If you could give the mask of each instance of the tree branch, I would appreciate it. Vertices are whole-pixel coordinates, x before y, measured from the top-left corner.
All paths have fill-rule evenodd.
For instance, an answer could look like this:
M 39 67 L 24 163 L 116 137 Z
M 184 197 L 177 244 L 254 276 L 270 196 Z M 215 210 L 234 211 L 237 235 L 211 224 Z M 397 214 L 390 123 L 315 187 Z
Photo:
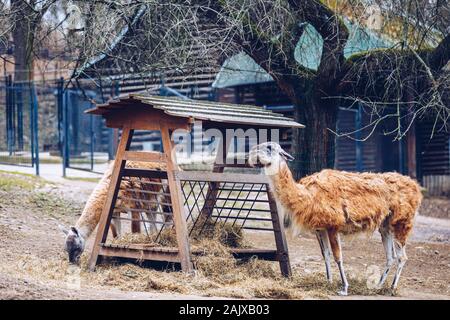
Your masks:
M 321 89 L 327 92 L 332 91 L 340 77 L 341 71 L 345 63 L 344 50 L 349 34 L 345 25 L 341 19 L 337 16 L 335 12 L 320 2 L 315 0 L 288 0 L 289 4 L 294 10 L 299 12 L 299 15 L 303 16 L 303 20 L 309 22 L 317 31 L 322 36 L 323 42 L 322 54 L 316 78 L 316 83 L 320 84 Z
M 450 59 L 450 34 L 449 32 L 434 50 L 429 54 L 428 61 L 429 66 L 433 71 L 437 72 L 441 69 L 447 64 Z

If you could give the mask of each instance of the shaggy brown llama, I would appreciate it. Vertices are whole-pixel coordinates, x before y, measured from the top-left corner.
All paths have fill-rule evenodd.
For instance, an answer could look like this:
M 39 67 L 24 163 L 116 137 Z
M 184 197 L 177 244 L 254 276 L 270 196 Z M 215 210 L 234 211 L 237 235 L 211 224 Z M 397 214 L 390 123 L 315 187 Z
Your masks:
M 387 260 L 385 269 L 379 282 L 379 287 L 383 285 L 392 266 L 397 262 L 397 269 L 391 286 L 392 290 L 396 289 L 401 272 L 407 259 L 405 248 L 406 241 L 413 226 L 414 218 L 422 200 L 422 196 L 419 185 L 411 178 L 395 173 L 376 174 L 372 173 L 353 173 L 327 169 L 315 174 L 302 178 L 299 182 L 294 181 L 292 174 L 285 160 L 293 160 L 292 156 L 287 153 L 276 143 L 269 142 L 258 145 L 252 148 L 249 155 L 249 164 L 253 166 L 262 166 L 270 181 L 270 188 L 276 198 L 280 213 L 284 216 L 285 221 L 292 221 L 292 227 L 304 229 L 315 232 L 325 261 L 327 278 L 331 283 L 330 258 L 332 253 L 339 269 L 342 282 L 342 289 L 338 294 L 347 295 L 348 285 L 343 265 L 340 238 L 340 234 L 373 233 L 377 228 L 381 234 Z
M 60 226 L 61 230 L 65 233 L 65 249 L 68 254 L 70 262 L 78 264 L 80 257 L 84 250 L 86 241 L 93 232 L 99 222 L 106 199 L 112 173 L 114 162 L 112 162 L 107 169 L 89 197 L 81 215 L 74 226 L 67 228 Z M 139 189 L 153 192 L 146 194 L 148 200 L 157 202 L 158 193 L 163 194 L 162 185 L 143 183 L 137 178 L 132 178 L 129 180 L 123 180 L 121 183 L 115 207 L 140 208 L 140 203 L 131 200 L 131 198 L 136 198 L 135 192 L 128 191 L 125 189 Z M 127 161 L 126 168 L 159 169 L 165 169 L 160 163 Z M 113 236 L 117 236 L 120 232 L 121 227 L 120 220 L 116 219 L 120 213 L 114 213 L 112 222 L 110 226 Z M 153 179 L 145 178 L 141 181 L 146 182 L 152 181 L 161 182 L 160 179 Z M 155 215 L 148 218 L 150 220 L 155 221 Z M 150 228 L 156 228 L 154 224 Z

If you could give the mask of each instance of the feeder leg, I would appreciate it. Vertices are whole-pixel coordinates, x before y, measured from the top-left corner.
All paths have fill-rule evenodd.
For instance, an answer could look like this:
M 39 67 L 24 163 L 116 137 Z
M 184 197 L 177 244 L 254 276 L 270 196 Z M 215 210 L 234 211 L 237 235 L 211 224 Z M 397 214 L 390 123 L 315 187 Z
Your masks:
M 278 212 L 277 206 L 273 195 L 270 191 L 268 185 L 266 185 L 269 204 L 272 219 L 273 223 L 273 227 L 276 245 L 277 251 L 277 255 L 282 275 L 289 278 L 292 274 L 291 268 L 288 251 L 288 248 L 284 230 L 284 226 L 280 219 Z
M 129 148 L 134 131 L 127 126 L 123 128 L 122 136 L 118 148 L 111 178 L 105 203 L 103 209 L 92 251 L 89 261 L 88 266 L 91 271 L 94 270 L 97 263 L 101 244 L 105 242 L 106 240 L 113 212 L 114 206 L 116 201 L 120 186 L 122 174 L 125 167 L 126 162 L 123 158 L 124 154 Z
M 172 206 L 173 217 L 178 247 L 181 266 L 183 271 L 189 273 L 193 271 L 193 267 L 191 262 L 189 242 L 186 221 L 183 212 L 184 209 L 180 181 L 175 178 L 176 163 L 174 158 L 176 153 L 172 151 L 173 147 L 170 138 L 169 128 L 163 124 L 161 126 L 161 133 L 164 152 L 167 158 L 167 177 Z

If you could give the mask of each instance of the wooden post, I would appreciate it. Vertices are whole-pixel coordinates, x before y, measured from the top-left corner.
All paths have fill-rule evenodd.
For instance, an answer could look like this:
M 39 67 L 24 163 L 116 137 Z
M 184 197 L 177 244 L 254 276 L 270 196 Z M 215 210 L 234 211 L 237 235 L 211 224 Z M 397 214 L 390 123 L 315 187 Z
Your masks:
M 413 122 L 410 127 L 407 133 L 407 169 L 408 175 L 412 178 L 417 179 L 417 163 L 416 140 L 416 123 L 414 118 L 409 111 L 408 121 Z M 413 111 L 414 105 L 414 99 L 413 84 L 409 84 L 406 89 L 407 90 L 406 94 L 409 106 L 411 111 Z
M 417 154 L 416 149 L 416 136 L 415 123 L 411 125 L 411 126 L 407 133 L 407 148 L 408 170 L 408 175 L 412 178 L 416 179 L 417 177 L 417 163 L 416 158 Z
M 106 240 L 113 211 L 119 190 L 121 181 L 122 173 L 125 167 L 126 162 L 123 158 L 124 154 L 129 148 L 133 134 L 133 131 L 129 125 L 125 125 L 123 129 L 122 136 L 117 151 L 113 169 L 106 199 L 98 226 L 98 228 L 91 255 L 88 264 L 89 269 L 93 271 L 97 263 L 99 253 L 101 244 Z
M 183 214 L 184 207 L 182 198 L 180 181 L 175 176 L 176 165 L 175 152 L 170 137 L 169 129 L 166 124 L 161 124 L 161 134 L 164 152 L 167 158 L 167 178 L 169 187 L 172 206 L 173 217 L 178 245 L 179 255 L 181 265 L 183 272 L 192 272 L 193 266 L 191 262 L 189 241 L 186 223 L 186 220 Z
M 221 129 L 222 137 L 219 143 L 221 144 L 221 148 L 218 149 L 215 159 L 212 172 L 219 173 L 223 173 L 226 165 L 226 161 L 228 152 L 230 145 L 230 141 L 227 140 L 226 133 L 226 129 Z M 200 213 L 203 218 L 207 218 L 212 214 L 213 208 L 215 204 L 218 192 L 217 187 L 219 183 L 215 182 L 210 182 L 208 185 L 208 189 L 205 197 L 205 201 L 202 208 Z
M 280 217 L 278 211 L 275 199 L 272 193 L 269 189 L 269 185 L 266 185 L 267 191 L 267 197 L 268 197 L 272 220 L 277 251 L 277 258 L 279 262 L 282 275 L 289 278 L 292 274 L 290 262 L 289 258 L 288 249 L 284 228 L 284 222 L 280 221 Z

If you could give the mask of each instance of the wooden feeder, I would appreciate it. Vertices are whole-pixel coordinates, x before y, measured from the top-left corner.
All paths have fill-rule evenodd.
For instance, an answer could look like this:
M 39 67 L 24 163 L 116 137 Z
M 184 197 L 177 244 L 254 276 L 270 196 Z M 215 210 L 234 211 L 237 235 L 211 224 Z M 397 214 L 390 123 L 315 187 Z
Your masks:
M 177 164 L 171 134 L 176 129 L 191 130 L 194 121 L 202 121 L 203 128 L 216 128 L 223 132 L 227 129 L 249 129 L 301 128 L 303 126 L 279 114 L 254 106 L 228 104 L 153 96 L 143 93 L 138 93 L 121 97 L 86 112 L 103 116 L 108 127 L 122 129 L 109 188 L 89 262 L 89 268 L 93 270 L 101 257 L 119 257 L 143 260 L 177 262 L 181 264 L 182 270 L 188 272 L 192 271 L 191 255 L 196 254 L 190 250 L 189 240 L 204 229 L 198 226 L 202 223 L 231 223 L 245 229 L 273 232 L 276 249 L 259 249 L 235 248 L 230 250 L 236 258 L 243 259 L 255 256 L 261 259 L 279 261 L 282 274 L 286 276 L 291 274 L 288 252 L 282 223 L 279 219 L 276 203 L 268 188 L 268 180 L 265 175 L 250 173 L 229 173 L 224 171 L 225 167 L 248 167 L 248 165 L 229 164 L 225 161 L 229 146 L 222 142 L 223 150 L 218 150 L 212 172 L 188 171 L 179 171 Z M 178 247 L 159 247 L 135 244 L 121 245 L 107 243 L 108 231 L 113 214 L 118 212 L 122 214 L 132 213 L 130 218 L 124 218 L 132 221 L 132 231 L 139 232 L 139 223 L 152 222 L 142 218 L 142 213 L 152 213 L 154 217 L 158 215 L 171 216 L 161 222 L 162 226 L 153 231 L 159 235 L 164 228 L 174 228 Z M 129 208 L 119 208 L 117 202 L 121 181 L 131 178 L 147 179 L 145 183 L 159 186 L 159 192 L 163 195 L 156 206 L 146 206 L 150 201 L 137 196 L 135 200 L 140 202 L 140 206 L 131 213 Z M 161 133 L 163 152 L 130 151 L 130 147 L 134 130 L 157 130 Z M 153 162 L 165 163 L 166 170 L 151 170 L 126 167 L 126 161 Z M 134 190 L 138 194 L 156 193 L 153 188 Z

